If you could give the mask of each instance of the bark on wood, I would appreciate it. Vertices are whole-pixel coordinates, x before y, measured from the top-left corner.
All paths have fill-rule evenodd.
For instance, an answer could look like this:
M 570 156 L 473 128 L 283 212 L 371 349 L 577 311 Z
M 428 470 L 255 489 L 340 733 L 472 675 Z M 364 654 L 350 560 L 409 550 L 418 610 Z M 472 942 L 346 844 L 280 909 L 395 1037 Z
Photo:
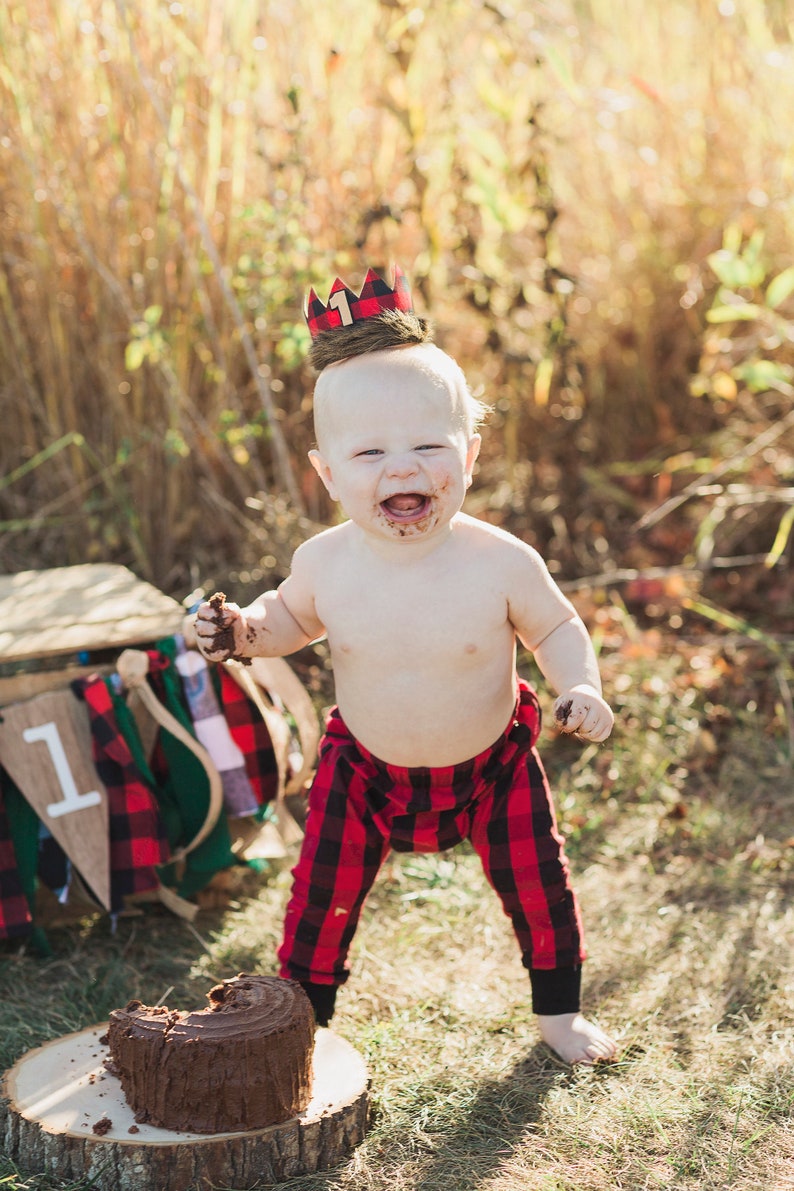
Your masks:
M 369 1116 L 368 1077 L 363 1060 L 351 1045 L 327 1029 L 316 1032 L 314 1097 L 305 1113 L 283 1124 L 246 1133 L 203 1135 L 174 1132 L 136 1124 L 118 1083 L 102 1066 L 108 1050 L 100 1041 L 106 1026 L 98 1026 L 50 1043 L 26 1054 L 5 1076 L 0 1114 L 0 1148 L 24 1171 L 74 1180 L 91 1178 L 97 1191 L 207 1191 L 214 1186 L 244 1191 L 271 1186 L 295 1176 L 326 1170 L 342 1162 L 364 1138 Z M 112 1122 L 103 1135 L 93 1130 L 103 1119 Z

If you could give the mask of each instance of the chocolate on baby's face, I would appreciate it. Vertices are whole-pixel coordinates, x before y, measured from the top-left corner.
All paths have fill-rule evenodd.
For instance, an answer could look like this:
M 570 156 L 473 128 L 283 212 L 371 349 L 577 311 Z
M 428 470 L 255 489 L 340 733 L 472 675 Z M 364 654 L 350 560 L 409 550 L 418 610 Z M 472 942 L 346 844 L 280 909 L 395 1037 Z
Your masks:
M 319 379 L 315 396 L 315 423 L 319 448 L 309 456 L 332 497 L 340 502 L 348 517 L 367 532 L 399 541 L 430 536 L 446 527 L 462 505 L 479 448 L 480 436 L 471 432 L 464 386 L 457 384 L 459 371 L 452 361 L 435 347 L 425 345 L 360 356 L 328 369 Z

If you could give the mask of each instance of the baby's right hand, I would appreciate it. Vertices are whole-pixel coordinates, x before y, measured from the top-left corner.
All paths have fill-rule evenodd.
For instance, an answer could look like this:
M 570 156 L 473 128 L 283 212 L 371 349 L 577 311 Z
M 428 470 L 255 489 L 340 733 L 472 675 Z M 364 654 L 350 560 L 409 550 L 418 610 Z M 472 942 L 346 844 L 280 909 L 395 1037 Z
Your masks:
M 239 656 L 239 648 L 244 638 L 245 622 L 238 604 L 225 602 L 224 597 L 215 595 L 210 601 L 203 602 L 198 608 L 195 623 L 196 644 L 205 659 L 212 662 L 223 662 L 232 657 Z

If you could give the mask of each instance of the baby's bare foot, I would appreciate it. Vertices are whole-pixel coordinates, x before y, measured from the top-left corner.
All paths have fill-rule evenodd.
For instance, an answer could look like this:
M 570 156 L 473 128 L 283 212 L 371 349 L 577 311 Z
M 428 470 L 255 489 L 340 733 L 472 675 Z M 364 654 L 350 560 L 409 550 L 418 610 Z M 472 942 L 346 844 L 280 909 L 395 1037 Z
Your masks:
M 597 1025 L 584 1018 L 579 1012 L 555 1015 L 538 1015 L 539 1030 L 542 1038 L 566 1063 L 592 1065 L 598 1062 L 612 1059 L 617 1052 L 617 1043 Z

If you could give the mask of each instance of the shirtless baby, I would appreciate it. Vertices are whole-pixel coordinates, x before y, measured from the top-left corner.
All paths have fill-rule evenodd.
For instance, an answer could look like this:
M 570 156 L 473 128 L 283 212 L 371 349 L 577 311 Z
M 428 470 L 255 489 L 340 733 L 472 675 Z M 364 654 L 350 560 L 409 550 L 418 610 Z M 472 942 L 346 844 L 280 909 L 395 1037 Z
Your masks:
M 585 740 L 602 742 L 612 730 L 613 715 L 602 697 L 596 657 L 584 625 L 535 550 L 510 534 L 461 512 L 481 442 L 475 426 L 482 413 L 456 363 L 431 342 L 424 323 L 415 335 L 399 333 L 395 347 L 377 331 L 369 344 L 361 324 L 374 322 L 372 314 L 356 313 L 357 296 L 344 289 L 346 323 L 321 322 L 318 339 L 343 344 L 317 378 L 314 402 L 316 449 L 309 453 L 312 465 L 348 519 L 298 547 L 288 579 L 246 608 L 200 606 L 195 627 L 199 645 L 207 659 L 288 655 L 325 635 L 333 662 L 337 704 L 327 722 L 279 953 L 281 976 L 298 980 L 307 991 L 320 1024 L 329 1023 L 338 987 L 348 978 L 347 955 L 364 901 L 388 851 L 440 851 L 469 838 L 513 926 L 530 982 L 541 1037 L 565 1062 L 590 1064 L 613 1057 L 617 1044 L 580 1012 L 580 975 L 584 953 L 580 917 L 536 744 L 541 724 L 537 696 L 516 674 L 516 640 L 529 649 L 557 697 L 558 727 Z M 390 325 L 404 316 L 392 310 L 376 319 Z M 352 325 L 355 355 L 342 342 Z

